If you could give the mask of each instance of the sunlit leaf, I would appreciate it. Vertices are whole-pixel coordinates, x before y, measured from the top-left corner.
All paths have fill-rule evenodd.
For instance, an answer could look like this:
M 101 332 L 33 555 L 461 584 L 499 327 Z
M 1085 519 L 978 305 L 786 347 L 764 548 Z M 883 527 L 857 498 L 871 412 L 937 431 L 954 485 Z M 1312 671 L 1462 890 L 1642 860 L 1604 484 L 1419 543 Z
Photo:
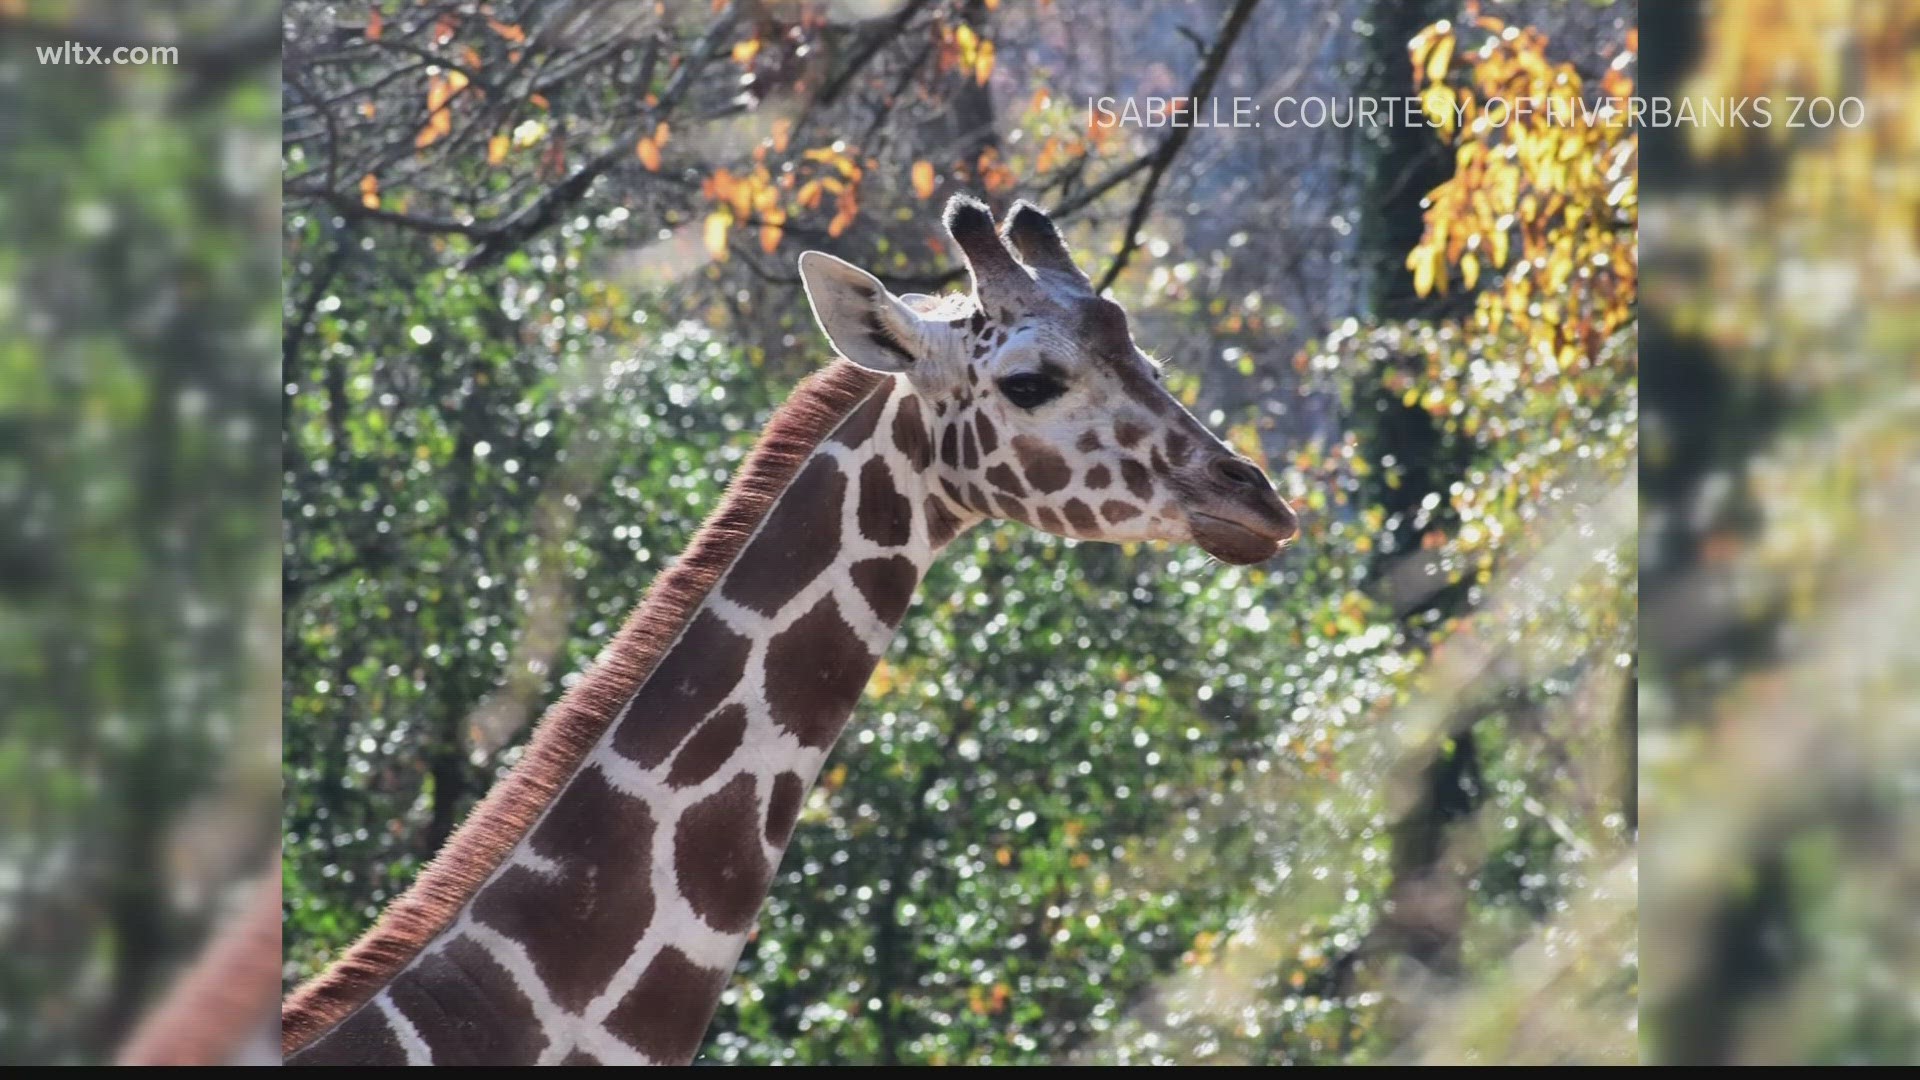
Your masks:
M 734 220 L 729 210 L 721 209 L 710 213 L 705 220 L 703 235 L 704 246 L 709 255 L 718 262 L 728 261 L 729 253 L 727 243 L 728 235 Z
M 930 198 L 935 191 L 935 173 L 931 164 L 924 160 L 914 162 L 911 172 L 912 187 L 916 195 L 923 200 Z

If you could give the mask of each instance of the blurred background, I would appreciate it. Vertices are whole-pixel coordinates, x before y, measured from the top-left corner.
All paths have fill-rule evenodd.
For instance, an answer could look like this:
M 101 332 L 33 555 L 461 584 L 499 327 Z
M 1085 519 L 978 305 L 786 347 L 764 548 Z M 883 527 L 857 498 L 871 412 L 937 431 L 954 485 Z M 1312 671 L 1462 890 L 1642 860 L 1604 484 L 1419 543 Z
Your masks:
M 1711 98 L 1769 97 L 1783 122 L 1799 99 L 1856 97 L 1865 107 L 1859 126 L 1743 127 L 1649 130 L 1642 174 L 1648 194 L 1642 241 L 1649 283 L 1644 349 L 1650 381 L 1641 468 L 1645 651 L 1640 702 L 1644 831 L 1642 892 L 1646 1055 L 1662 1061 L 1913 1063 L 1920 1053 L 1920 651 L 1920 460 L 1920 85 L 1920 4 L 1648 6 L 1641 15 L 1648 92 Z
M 279 26 L 276 4 L 259 2 L 45 3 L 0 2 L 0 1062 L 81 1063 L 107 1060 L 198 954 L 212 931 L 231 922 L 276 849 L 278 732 L 277 457 L 277 147 Z M 75 42 L 91 47 L 177 46 L 178 64 L 70 65 L 42 63 L 38 50 Z M 241 1016 L 271 1005 L 270 984 L 229 976 Z
M 692 532 L 773 405 L 827 355 L 799 297 L 792 256 L 819 247 L 867 265 L 897 289 L 936 292 L 961 280 L 932 220 L 953 190 L 1048 205 L 1202 417 L 1265 460 L 1307 521 L 1302 543 L 1264 569 L 1224 569 L 1184 550 L 1076 545 L 1002 525 L 963 537 L 932 576 L 814 796 L 704 1053 L 716 1062 L 1908 1062 L 1920 1057 L 1916 717 L 1915 373 L 1920 195 L 1913 75 L 1920 9 L 1894 5 L 1170 1 L 1138 11 L 1088 0 L 721 4 L 492 3 L 158 3 L 0 2 L 0 1061 L 102 1061 L 245 907 L 249 879 L 283 831 L 285 982 L 313 973 L 368 923 L 514 756 L 527 728 Z M 1540 94 L 1748 95 L 1860 97 L 1860 128 L 1090 129 L 1087 95 L 1402 96 L 1476 109 L 1497 87 Z M 177 67 L 49 67 L 33 48 L 68 40 L 183 45 Z M 1640 445 L 1640 241 L 1652 276 L 1646 344 L 1655 374 Z M 284 215 L 271 151 L 282 111 Z
M 1202 419 L 1268 465 L 1307 520 L 1302 541 L 1268 567 L 1228 569 L 1187 548 L 1076 545 L 1007 524 L 970 532 L 937 565 L 814 794 L 703 1053 L 718 1063 L 1351 1062 L 1399 1058 L 1631 1061 L 1638 1052 L 1634 754 L 1637 141 L 1625 127 L 1187 129 L 1089 126 L 1087 97 L 1301 98 L 1414 97 L 1449 119 L 1496 94 L 1631 93 L 1633 5 L 1323 3 L 908 0 L 862 4 L 288 3 L 284 66 L 285 974 L 290 984 L 321 969 L 412 879 L 703 518 L 776 402 L 830 356 L 799 290 L 794 257 L 818 247 L 870 268 L 898 291 L 940 292 L 965 282 L 936 218 L 953 192 L 1045 205 Z

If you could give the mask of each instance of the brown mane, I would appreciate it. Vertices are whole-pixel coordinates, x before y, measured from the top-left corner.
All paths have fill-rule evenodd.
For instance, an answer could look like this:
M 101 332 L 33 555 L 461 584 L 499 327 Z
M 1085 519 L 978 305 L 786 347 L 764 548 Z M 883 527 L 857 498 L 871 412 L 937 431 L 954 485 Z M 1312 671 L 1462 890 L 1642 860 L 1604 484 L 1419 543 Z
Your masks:
M 657 577 L 643 600 L 589 670 L 543 717 L 518 765 L 488 793 L 408 890 L 389 905 L 377 923 L 328 969 L 296 990 L 282 1006 L 282 1051 L 291 1055 L 362 1007 L 453 921 L 475 890 L 493 874 L 601 738 L 622 707 L 637 692 L 816 448 L 885 377 L 838 359 L 831 366 L 803 381 L 774 415 L 719 504 L 677 562 Z
M 118 1051 L 115 1063 L 124 1066 L 213 1066 L 248 1064 L 239 1058 L 254 1049 L 251 1040 L 262 1039 L 264 1051 L 279 987 L 281 955 L 281 879 L 277 864 L 256 883 L 242 910 L 210 940 L 199 959 L 181 975 Z

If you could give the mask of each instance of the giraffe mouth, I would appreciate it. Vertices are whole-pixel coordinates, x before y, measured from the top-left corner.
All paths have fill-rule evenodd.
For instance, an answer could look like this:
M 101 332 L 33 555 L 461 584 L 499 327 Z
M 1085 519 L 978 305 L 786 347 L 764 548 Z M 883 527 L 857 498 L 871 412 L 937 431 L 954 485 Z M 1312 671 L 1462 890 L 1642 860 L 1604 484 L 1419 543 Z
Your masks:
M 1241 522 L 1202 512 L 1189 512 L 1190 529 L 1195 543 L 1210 555 L 1224 562 L 1236 565 L 1252 565 L 1273 557 L 1294 535 L 1294 528 L 1273 528 L 1261 529 Z

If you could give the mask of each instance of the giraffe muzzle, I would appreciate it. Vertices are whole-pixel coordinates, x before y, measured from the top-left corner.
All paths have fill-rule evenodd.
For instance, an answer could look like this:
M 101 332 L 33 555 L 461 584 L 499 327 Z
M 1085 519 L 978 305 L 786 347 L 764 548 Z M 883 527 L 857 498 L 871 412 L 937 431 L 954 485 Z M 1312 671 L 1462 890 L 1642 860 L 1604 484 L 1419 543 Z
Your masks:
M 1207 464 L 1204 496 L 1191 498 L 1187 513 L 1194 542 L 1213 557 L 1235 565 L 1251 565 L 1273 557 L 1298 534 L 1298 519 L 1292 508 L 1279 496 L 1262 470 L 1243 457 L 1222 455 Z

